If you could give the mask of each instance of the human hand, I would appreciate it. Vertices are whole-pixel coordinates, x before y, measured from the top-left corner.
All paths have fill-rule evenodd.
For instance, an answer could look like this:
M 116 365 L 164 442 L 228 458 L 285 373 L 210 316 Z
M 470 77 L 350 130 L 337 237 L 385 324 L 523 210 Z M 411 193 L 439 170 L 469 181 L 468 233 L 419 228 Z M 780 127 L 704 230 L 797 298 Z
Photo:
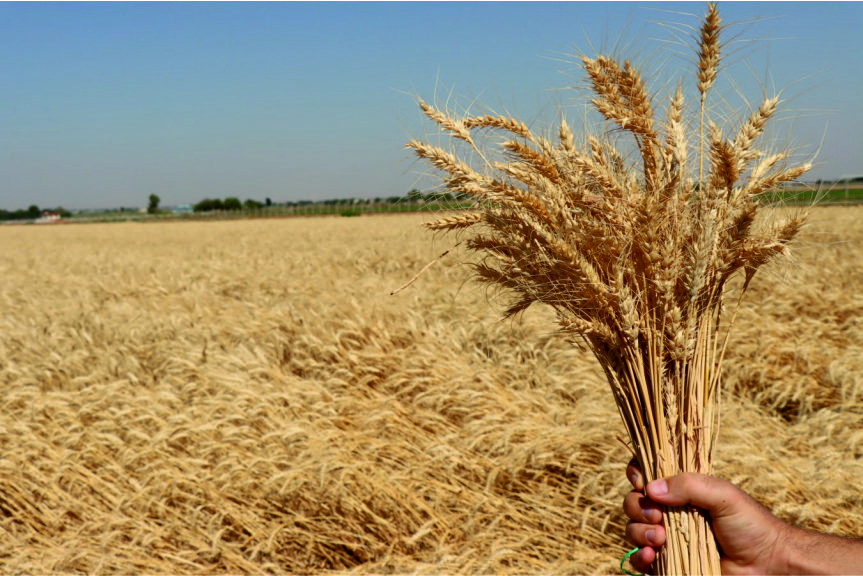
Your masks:
M 778 519 L 746 493 L 729 482 L 715 477 L 692 473 L 681 474 L 651 482 L 646 486 L 646 496 L 642 492 L 645 488 L 642 471 L 634 459 L 627 468 L 627 476 L 635 489 L 624 498 L 624 511 L 630 519 L 626 529 L 626 538 L 641 549 L 630 558 L 633 567 L 647 574 L 666 540 L 666 533 L 662 521 L 662 506 L 694 505 L 708 512 L 720 551 L 722 574 L 764 574 L 789 573 L 788 561 L 784 553 L 790 527 Z

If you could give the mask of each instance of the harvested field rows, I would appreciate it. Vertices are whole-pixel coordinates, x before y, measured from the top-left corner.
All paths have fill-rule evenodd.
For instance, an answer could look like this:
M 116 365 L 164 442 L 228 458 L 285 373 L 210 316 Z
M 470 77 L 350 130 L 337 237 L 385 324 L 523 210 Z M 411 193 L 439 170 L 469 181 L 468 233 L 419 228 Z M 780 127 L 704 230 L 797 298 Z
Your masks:
M 555 573 L 615 572 L 624 550 L 622 500 L 628 451 L 616 438 L 625 434 L 602 373 L 593 358 L 555 337 L 549 312 L 533 308 L 516 320 L 499 322 L 500 305 L 467 279 L 469 271 L 452 253 L 397 296 L 388 295 L 452 243 L 433 238 L 418 225 L 431 216 L 402 216 L 0 228 L 0 451 L 0 564 L 3 573 Z M 816 208 L 786 272 L 761 273 L 746 296 L 727 355 L 716 471 L 750 491 L 783 519 L 804 526 L 863 538 L 863 309 L 863 208 Z

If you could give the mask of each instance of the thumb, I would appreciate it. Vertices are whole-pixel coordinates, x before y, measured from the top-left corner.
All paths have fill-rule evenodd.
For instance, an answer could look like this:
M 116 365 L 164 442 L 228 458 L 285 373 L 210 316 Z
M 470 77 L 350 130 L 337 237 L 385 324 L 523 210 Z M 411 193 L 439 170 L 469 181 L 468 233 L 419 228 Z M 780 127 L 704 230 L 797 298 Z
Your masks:
M 646 486 L 647 496 L 655 502 L 666 505 L 675 506 L 690 504 L 705 510 L 716 516 L 729 511 L 734 505 L 740 501 L 742 493 L 739 488 L 727 481 L 715 477 L 694 473 L 685 473 L 653 481 Z

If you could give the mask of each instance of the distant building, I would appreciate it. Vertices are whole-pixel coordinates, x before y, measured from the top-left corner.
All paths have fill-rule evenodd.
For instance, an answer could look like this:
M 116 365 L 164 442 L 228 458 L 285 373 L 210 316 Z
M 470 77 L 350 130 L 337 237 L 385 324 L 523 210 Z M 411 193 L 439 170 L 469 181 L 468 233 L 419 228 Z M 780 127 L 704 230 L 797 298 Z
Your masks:
M 192 205 L 188 204 L 184 204 L 171 208 L 171 212 L 175 214 L 192 213 L 193 209 Z
M 40 217 L 33 221 L 37 224 L 42 224 L 55 223 L 61 221 L 61 214 L 56 212 L 43 211 Z

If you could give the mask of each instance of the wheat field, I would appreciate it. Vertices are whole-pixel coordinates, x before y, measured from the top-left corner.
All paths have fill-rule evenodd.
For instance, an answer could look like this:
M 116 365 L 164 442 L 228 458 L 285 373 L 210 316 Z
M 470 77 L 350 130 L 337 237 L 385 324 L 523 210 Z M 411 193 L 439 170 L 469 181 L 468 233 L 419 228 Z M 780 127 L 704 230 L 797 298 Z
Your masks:
M 553 314 L 540 308 L 501 322 L 501 302 L 470 281 L 464 254 L 454 250 L 397 295 L 388 295 L 455 242 L 422 229 L 433 216 L 401 215 L 211 222 L 0 227 L 0 380 L 3 390 L 0 418 L 0 564 L 2 572 L 123 574 L 323 573 L 518 574 L 614 573 L 625 550 L 622 499 L 627 490 L 625 433 L 602 371 L 591 356 L 552 332 Z M 863 208 L 815 208 L 787 266 L 767 270 L 750 286 L 727 352 L 715 471 L 745 488 L 785 521 L 838 534 L 863 538 L 863 292 Z

